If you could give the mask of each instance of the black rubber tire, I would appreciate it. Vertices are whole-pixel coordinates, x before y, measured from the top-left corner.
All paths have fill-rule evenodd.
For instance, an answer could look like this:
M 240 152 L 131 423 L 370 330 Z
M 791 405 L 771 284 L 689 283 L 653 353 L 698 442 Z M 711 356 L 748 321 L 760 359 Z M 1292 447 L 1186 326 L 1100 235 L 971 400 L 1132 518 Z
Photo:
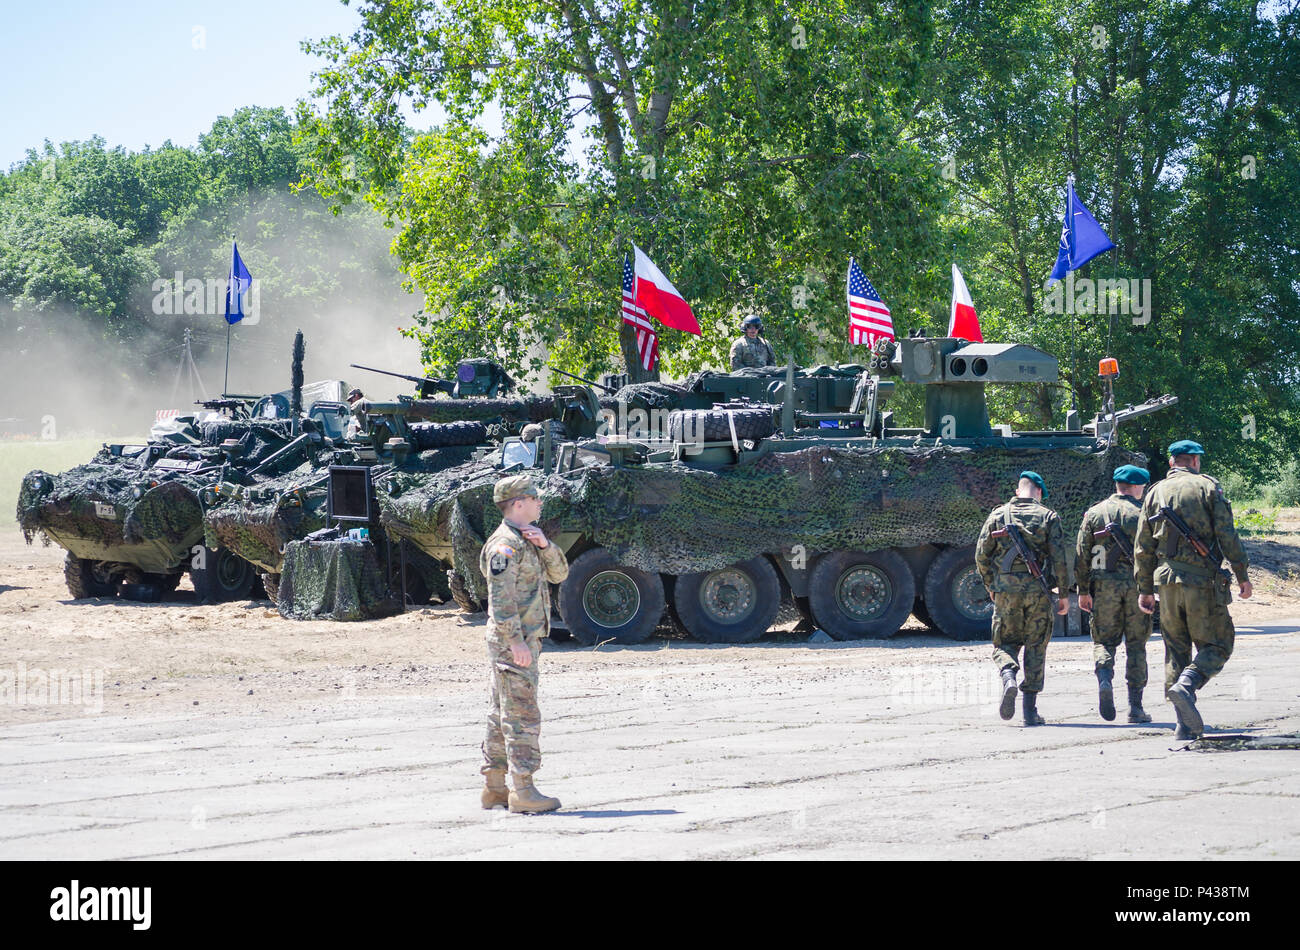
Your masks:
M 818 559 L 809 577 L 809 598 L 811 609 L 819 627 L 837 640 L 889 638 L 899 631 L 912 610 L 916 595 L 913 575 L 905 559 L 891 548 L 874 552 L 842 551 L 829 553 Z M 861 619 L 846 612 L 837 601 L 836 592 L 844 576 L 856 568 L 869 568 L 883 575 L 888 582 L 889 596 L 876 615 L 868 619 Z
M 117 597 L 122 586 L 122 577 L 118 575 L 111 575 L 108 580 L 97 579 L 93 561 L 77 557 L 70 552 L 65 557 L 64 573 L 65 581 L 72 598 L 77 600 L 104 597 Z
M 974 546 L 947 548 L 936 557 L 927 571 L 924 582 L 924 597 L 927 609 L 934 620 L 934 626 L 946 636 L 959 641 L 991 641 L 992 606 L 977 574 L 971 574 L 975 569 Z M 988 616 L 976 619 L 959 609 L 954 599 L 954 590 L 962 590 L 980 598 L 979 604 L 989 604 L 984 610 Z
M 617 564 L 605 548 L 594 548 L 583 553 L 570 564 L 568 576 L 559 588 L 557 607 L 569 631 L 578 642 L 588 646 L 607 641 L 623 644 L 641 643 L 652 635 L 662 617 L 665 606 L 664 586 L 660 576 Z M 596 622 L 584 601 L 588 594 L 596 595 L 588 588 L 600 575 L 623 575 L 623 579 L 613 581 L 628 593 L 635 587 L 636 597 L 634 611 L 621 623 L 616 626 Z
M 748 643 L 759 639 L 771 628 L 780 607 L 781 593 L 779 575 L 768 558 L 759 556 L 719 570 L 678 576 L 674 587 L 674 607 L 682 625 L 696 639 L 710 643 Z M 752 588 L 753 600 L 742 616 L 729 624 L 706 611 L 701 595 L 714 580 L 722 580 L 722 572 L 738 571 L 747 577 Z M 723 582 L 718 589 L 721 594 L 734 593 L 735 588 Z
M 263 589 L 269 601 L 274 604 L 277 603 L 280 574 L 262 573 L 261 578 Z
M 225 548 L 215 549 L 204 547 L 204 568 L 191 568 L 190 573 L 198 604 L 208 604 L 234 601 L 252 598 L 255 584 L 260 588 L 258 574 L 252 564 Z
M 448 587 L 452 598 L 462 611 L 471 614 L 483 613 L 486 609 L 486 605 L 473 596 L 462 578 L 455 570 L 449 569 L 447 573 Z
M 455 446 L 464 446 L 477 445 L 487 440 L 487 427 L 480 421 L 459 421 L 442 424 L 413 424 L 409 426 L 410 440 L 415 451 Z
M 701 437 L 704 441 L 727 442 L 732 438 L 729 414 L 734 418 L 736 438 L 741 439 L 756 440 L 768 437 L 776 431 L 772 410 L 764 408 L 747 408 L 730 410 L 674 410 L 668 414 L 668 438 L 678 441 L 686 441 Z

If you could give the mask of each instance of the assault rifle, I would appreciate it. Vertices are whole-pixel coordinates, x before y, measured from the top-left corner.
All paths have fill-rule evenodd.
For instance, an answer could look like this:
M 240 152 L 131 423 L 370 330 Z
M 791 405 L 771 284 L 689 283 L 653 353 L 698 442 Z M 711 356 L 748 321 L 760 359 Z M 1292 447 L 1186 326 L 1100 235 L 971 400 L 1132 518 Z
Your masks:
M 1112 539 L 1121 552 L 1122 558 L 1134 563 L 1134 550 L 1131 542 L 1117 522 L 1110 521 L 1101 530 L 1093 532 L 1094 538 L 1108 537 Z
M 1213 549 L 1205 544 L 1192 530 L 1185 520 L 1172 507 L 1165 505 L 1160 508 L 1157 514 L 1149 517 L 1147 522 L 1154 524 L 1161 520 L 1166 520 L 1182 535 L 1201 557 L 1210 558 L 1218 551 L 1217 542 Z M 1217 560 L 1222 561 L 1221 553 Z
M 1042 569 L 1023 536 L 1018 525 L 1007 521 L 1002 528 L 992 531 L 989 536 L 996 538 L 1009 537 L 1013 544 L 1013 548 L 1008 551 L 1003 563 L 1003 571 L 1007 570 L 1015 556 L 1019 555 L 1025 563 L 1030 573 L 1039 583 L 1050 601 L 1055 601 L 1056 597 L 1048 583 Z
M 456 384 L 448 380 L 420 377 L 374 368 L 357 364 L 348 364 L 352 367 L 378 373 L 410 381 L 419 385 L 418 398 L 425 399 L 430 398 L 437 392 L 442 392 L 452 396 Z

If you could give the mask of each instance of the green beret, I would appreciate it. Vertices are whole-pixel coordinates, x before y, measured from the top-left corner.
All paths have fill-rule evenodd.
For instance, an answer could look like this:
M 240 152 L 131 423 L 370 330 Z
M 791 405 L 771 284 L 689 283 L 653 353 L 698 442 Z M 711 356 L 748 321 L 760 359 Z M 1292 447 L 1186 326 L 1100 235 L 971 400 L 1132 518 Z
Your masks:
M 1150 482 L 1150 474 L 1148 470 L 1131 464 L 1116 467 L 1113 474 L 1113 480 L 1118 483 L 1144 485 Z
M 1186 455 L 1204 455 L 1205 451 L 1200 444 L 1191 440 L 1181 440 L 1171 444 L 1168 450 L 1169 456 Z
M 1027 479 L 1034 483 L 1041 491 L 1044 501 L 1048 496 L 1048 492 L 1043 477 L 1036 472 L 1027 470 L 1020 473 L 1019 479 Z
M 494 503 L 500 503 L 523 497 L 539 497 L 539 494 L 530 476 L 526 475 L 514 475 L 500 479 L 494 486 L 493 497 Z

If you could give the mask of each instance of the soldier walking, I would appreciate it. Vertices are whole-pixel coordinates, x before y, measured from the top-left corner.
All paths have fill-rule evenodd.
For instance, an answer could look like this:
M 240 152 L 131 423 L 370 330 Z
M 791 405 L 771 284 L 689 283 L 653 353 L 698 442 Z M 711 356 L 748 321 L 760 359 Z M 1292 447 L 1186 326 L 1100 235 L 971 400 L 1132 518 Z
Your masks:
M 1036 698 L 1044 684 L 1046 648 L 1053 631 L 1053 602 L 1059 615 L 1068 612 L 1067 591 L 1072 581 L 1059 515 L 1041 503 L 1048 496 L 1045 482 L 1037 472 L 1025 471 L 1020 474 L 1016 498 L 993 510 L 981 529 L 976 548 L 976 567 L 995 605 L 992 623 L 993 659 L 1000 672 L 1004 691 L 999 711 L 1002 719 L 1009 720 L 1014 714 L 1020 648 L 1024 646 L 1023 718 L 1027 727 L 1046 723 L 1036 708 Z
M 543 796 L 534 786 L 531 778 L 540 766 L 539 734 L 541 721 L 537 703 L 538 667 L 542 638 L 549 633 L 550 600 L 548 583 L 560 583 L 569 575 L 566 558 L 535 523 L 541 512 L 541 501 L 531 479 L 523 474 L 500 479 L 494 487 L 493 497 L 504 518 L 500 526 L 486 539 L 479 562 L 488 587 L 487 640 L 490 678 L 487 735 L 483 745 L 485 788 L 480 799 L 484 808 L 507 806 L 511 812 L 546 812 L 560 808 L 559 799 Z M 505 782 L 508 767 L 513 790 L 508 791 Z
M 1250 598 L 1253 588 L 1247 577 L 1248 560 L 1236 532 L 1231 508 L 1217 480 L 1200 472 L 1203 448 L 1192 440 L 1180 440 L 1169 447 L 1170 468 L 1165 478 L 1152 486 L 1145 499 L 1135 547 L 1135 574 L 1141 610 L 1149 614 L 1154 611 L 1156 590 L 1159 594 L 1162 636 L 1165 646 L 1165 691 L 1177 715 L 1176 739 L 1193 739 L 1203 735 L 1204 724 L 1196 703 L 1196 691 L 1223 669 L 1233 650 L 1235 631 L 1226 606 L 1231 602 L 1231 577 L 1221 566 L 1225 558 L 1230 564 L 1243 599 Z
M 776 365 L 776 358 L 773 348 L 762 336 L 763 325 L 760 316 L 751 314 L 742 320 L 741 327 L 745 335 L 734 341 L 730 349 L 730 367 L 732 371 L 743 368 Z
M 1132 465 L 1122 465 L 1113 471 L 1115 494 L 1089 508 L 1083 517 L 1076 544 L 1076 572 L 1080 609 L 1091 613 L 1091 635 L 1101 717 L 1112 722 L 1116 715 L 1113 694 L 1113 675 L 1117 649 L 1122 642 L 1126 652 L 1126 678 L 1129 704 L 1128 723 L 1150 723 L 1151 717 L 1142 707 L 1142 695 L 1148 679 L 1146 647 L 1152 629 L 1151 618 L 1139 608 L 1137 583 L 1133 575 L 1133 542 L 1137 536 L 1141 514 L 1141 499 L 1150 478 L 1148 470 Z

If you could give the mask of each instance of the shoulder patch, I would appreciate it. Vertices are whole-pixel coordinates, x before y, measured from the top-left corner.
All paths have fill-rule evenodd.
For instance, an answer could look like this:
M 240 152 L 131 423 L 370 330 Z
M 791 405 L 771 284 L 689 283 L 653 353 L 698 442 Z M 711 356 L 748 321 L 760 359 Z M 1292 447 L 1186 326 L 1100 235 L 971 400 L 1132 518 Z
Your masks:
M 509 568 L 509 557 L 499 552 L 494 552 L 489 559 L 489 567 L 492 575 L 499 575 L 505 572 Z

